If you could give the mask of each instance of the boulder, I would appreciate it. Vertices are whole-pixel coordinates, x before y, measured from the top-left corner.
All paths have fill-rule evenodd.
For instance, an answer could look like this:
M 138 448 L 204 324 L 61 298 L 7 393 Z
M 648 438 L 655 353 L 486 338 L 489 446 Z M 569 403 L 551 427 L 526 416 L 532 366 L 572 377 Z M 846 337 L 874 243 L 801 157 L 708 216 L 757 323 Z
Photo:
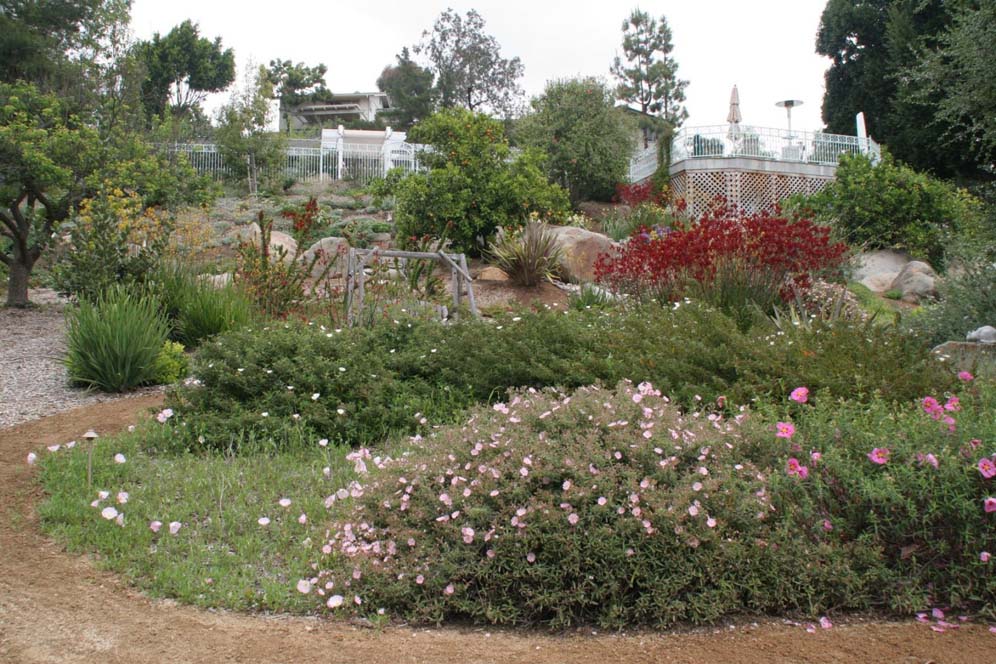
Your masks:
M 996 344 L 996 328 L 987 325 L 979 328 L 967 334 L 967 341 L 985 344 Z
M 950 341 L 942 344 L 933 349 L 933 353 L 940 359 L 957 371 L 967 371 L 972 372 L 996 370 L 996 344 L 985 344 L 969 342 Z
M 500 268 L 493 266 L 487 266 L 481 270 L 477 277 L 478 280 L 501 282 L 507 282 L 509 278 L 508 274 Z
M 595 263 L 600 255 L 614 253 L 617 245 L 607 236 L 580 228 L 568 226 L 553 226 L 549 229 L 556 239 L 556 245 L 561 251 L 560 267 L 563 275 L 566 280 L 577 283 L 594 281 L 595 275 Z
M 899 292 L 904 302 L 916 304 L 927 298 L 936 299 L 938 295 L 936 286 L 937 276 L 931 266 L 921 261 L 911 261 L 905 265 L 890 285 L 890 290 L 894 290 Z
M 322 252 L 322 258 L 316 261 L 313 267 L 311 276 L 315 278 L 320 277 L 332 260 L 338 260 L 338 267 L 332 269 L 337 272 L 345 271 L 346 265 L 345 255 L 348 251 L 348 243 L 344 237 L 326 237 L 316 242 L 301 255 L 300 260 L 309 265 L 317 253 Z
M 297 251 L 297 242 L 293 237 L 286 233 L 279 231 L 271 231 L 269 246 L 270 247 L 271 255 L 275 254 L 278 249 L 282 249 L 286 252 L 284 260 L 288 261 L 293 260 L 294 256 Z M 253 239 L 258 239 L 258 235 L 257 237 Z
M 851 263 L 853 269 L 852 279 L 861 283 L 871 290 L 879 293 L 888 291 L 898 275 L 911 260 L 907 254 L 891 250 L 880 250 L 858 254 L 852 258 Z
M 232 240 L 235 242 L 244 242 L 258 239 L 261 231 L 259 225 L 255 222 L 251 222 L 250 224 L 239 226 L 232 228 L 225 233 L 224 237 Z

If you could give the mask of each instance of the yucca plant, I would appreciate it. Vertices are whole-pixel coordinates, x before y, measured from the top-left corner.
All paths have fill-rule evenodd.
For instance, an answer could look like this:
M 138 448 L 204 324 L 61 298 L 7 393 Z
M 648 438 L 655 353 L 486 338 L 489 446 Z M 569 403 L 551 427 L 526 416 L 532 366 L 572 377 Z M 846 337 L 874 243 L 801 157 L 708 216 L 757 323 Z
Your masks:
M 508 274 L 511 282 L 521 286 L 534 286 L 544 279 L 550 280 L 556 275 L 561 253 L 556 243 L 556 238 L 545 223 L 533 220 L 528 222 L 522 229 L 509 232 L 504 229 L 500 229 L 488 253 L 489 260 Z
M 66 316 L 67 355 L 64 361 L 72 384 L 96 388 L 109 392 L 124 392 L 139 386 L 154 383 L 156 375 L 156 361 L 168 336 L 169 325 L 156 300 L 148 295 L 136 294 L 116 285 L 99 296 L 92 303 L 83 299 L 75 309 L 69 310 Z

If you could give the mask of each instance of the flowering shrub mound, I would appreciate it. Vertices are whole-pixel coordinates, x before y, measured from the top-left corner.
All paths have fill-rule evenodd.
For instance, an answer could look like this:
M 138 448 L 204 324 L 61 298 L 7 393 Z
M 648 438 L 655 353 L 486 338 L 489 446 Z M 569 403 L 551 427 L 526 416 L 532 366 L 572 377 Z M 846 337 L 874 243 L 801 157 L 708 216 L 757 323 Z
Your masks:
M 844 259 L 847 245 L 831 242 L 829 229 L 805 220 L 793 221 L 766 213 L 739 218 L 728 211 L 709 212 L 697 223 L 681 229 L 639 230 L 616 257 L 602 256 L 596 267 L 596 279 L 619 291 L 666 302 L 673 301 L 693 292 L 718 295 L 723 302 L 748 298 L 762 305 L 774 304 L 780 298 L 788 301 L 795 290 L 804 291 L 810 286 L 813 275 L 838 267 Z
M 651 385 L 623 383 L 614 391 L 586 387 L 569 396 L 552 391 L 518 393 L 509 402 L 475 410 L 464 426 L 443 428 L 427 438 L 414 437 L 406 453 L 386 461 L 361 448 L 351 456 L 362 478 L 327 498 L 335 516 L 312 576 L 298 580 L 296 589 L 335 611 L 383 612 L 419 622 L 466 617 L 478 622 L 563 626 L 585 622 L 609 626 L 709 622 L 725 614 L 798 611 L 812 615 L 831 610 L 887 606 L 908 612 L 938 605 L 976 608 L 991 617 L 996 588 L 983 548 L 991 546 L 996 506 L 989 466 L 976 459 L 992 453 L 996 430 L 991 419 L 994 391 L 961 397 L 962 435 L 909 408 L 897 415 L 882 401 L 870 409 L 836 404 L 825 396 L 798 390 L 769 417 L 738 415 L 731 421 L 698 413 L 684 415 Z M 989 442 L 984 453 L 963 440 L 983 428 Z

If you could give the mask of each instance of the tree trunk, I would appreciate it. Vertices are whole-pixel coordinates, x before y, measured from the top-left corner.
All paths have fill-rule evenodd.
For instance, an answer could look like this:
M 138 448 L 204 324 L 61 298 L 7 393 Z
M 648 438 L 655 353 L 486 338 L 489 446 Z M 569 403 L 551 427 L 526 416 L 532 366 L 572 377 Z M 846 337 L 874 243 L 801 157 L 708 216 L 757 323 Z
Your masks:
M 12 307 L 24 307 L 29 304 L 28 297 L 28 281 L 31 269 L 30 267 L 25 265 L 22 257 L 15 255 L 15 260 L 9 264 L 9 274 L 7 298 L 6 305 Z

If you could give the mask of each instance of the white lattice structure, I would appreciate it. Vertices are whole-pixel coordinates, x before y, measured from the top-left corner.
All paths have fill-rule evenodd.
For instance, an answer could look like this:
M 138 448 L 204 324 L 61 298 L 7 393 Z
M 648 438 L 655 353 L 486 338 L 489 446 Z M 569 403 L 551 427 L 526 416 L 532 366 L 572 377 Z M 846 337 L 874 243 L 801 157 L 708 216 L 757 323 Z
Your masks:
M 875 162 L 880 158 L 880 148 L 873 140 L 864 137 L 736 126 L 684 128 L 674 138 L 670 168 L 671 189 L 675 197 L 684 199 L 693 217 L 698 217 L 716 202 L 751 213 L 770 211 L 786 198 L 795 194 L 812 194 L 821 190 L 834 179 L 838 160 L 842 154 L 866 154 Z
M 671 166 L 671 189 L 675 197 L 684 199 L 693 217 L 699 217 L 709 206 L 719 202 L 752 213 L 773 210 L 779 202 L 794 194 L 811 194 L 820 191 L 834 179 L 836 167 L 824 165 L 778 162 L 749 158 L 695 158 L 681 161 Z

